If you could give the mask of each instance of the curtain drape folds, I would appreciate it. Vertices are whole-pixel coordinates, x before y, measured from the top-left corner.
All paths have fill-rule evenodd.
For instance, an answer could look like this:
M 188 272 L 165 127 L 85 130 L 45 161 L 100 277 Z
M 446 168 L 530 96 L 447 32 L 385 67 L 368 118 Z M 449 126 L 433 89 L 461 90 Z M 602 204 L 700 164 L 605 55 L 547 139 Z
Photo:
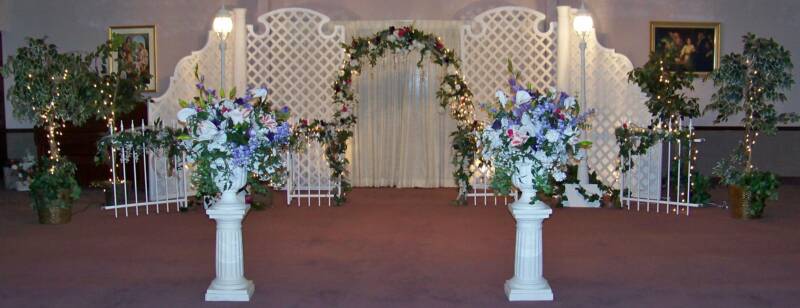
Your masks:
M 442 68 L 430 61 L 424 61 L 421 70 L 417 65 L 420 56 L 418 52 L 387 54 L 372 68 L 365 67 L 354 86 L 359 101 L 356 112 L 358 121 L 348 155 L 351 162 L 351 179 L 354 186 L 381 187 L 455 187 L 452 172 L 451 157 L 452 153 L 450 133 L 455 130 L 455 121 L 451 119 L 448 111 L 441 107 L 436 96 L 443 73 Z M 413 23 L 416 28 L 441 37 L 447 47 L 458 51 L 460 43 L 459 31 L 462 23 L 457 21 L 424 21 Z M 348 36 L 346 42 L 355 36 L 368 37 L 391 26 L 403 26 L 411 23 L 392 21 L 353 21 L 342 23 Z

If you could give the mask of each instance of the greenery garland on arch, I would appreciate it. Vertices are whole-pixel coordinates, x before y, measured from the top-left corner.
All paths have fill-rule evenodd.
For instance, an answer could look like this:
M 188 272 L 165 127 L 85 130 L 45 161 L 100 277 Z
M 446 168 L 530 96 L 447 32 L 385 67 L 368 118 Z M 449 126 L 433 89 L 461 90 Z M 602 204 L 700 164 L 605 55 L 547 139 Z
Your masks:
M 342 45 L 345 52 L 345 58 L 333 85 L 333 103 L 337 107 L 332 121 L 318 120 L 309 121 L 301 120 L 298 131 L 325 144 L 325 154 L 332 171 L 332 178 L 341 180 L 342 194 L 334 197 L 337 205 L 345 200 L 344 193 L 350 190 L 350 184 L 346 177 L 348 161 L 345 156 L 347 140 L 353 136 L 353 130 L 357 119 L 353 111 L 357 101 L 352 86 L 353 78 L 358 76 L 366 62 L 373 67 L 379 58 L 385 55 L 387 51 L 409 53 L 416 50 L 421 54 L 417 64 L 420 68 L 426 56 L 446 70 L 437 94 L 441 107 L 449 109 L 451 115 L 457 122 L 457 130 L 451 134 L 453 142 L 452 146 L 454 151 L 452 162 L 456 168 L 453 175 L 459 187 L 458 204 L 466 204 L 466 192 L 471 189 L 470 180 L 473 172 L 470 167 L 474 161 L 477 150 L 477 139 L 474 133 L 479 125 L 474 119 L 473 95 L 460 72 L 460 61 L 453 50 L 445 48 L 441 38 L 417 29 L 412 26 L 392 27 L 376 33 L 371 37 L 354 37 L 351 43 Z

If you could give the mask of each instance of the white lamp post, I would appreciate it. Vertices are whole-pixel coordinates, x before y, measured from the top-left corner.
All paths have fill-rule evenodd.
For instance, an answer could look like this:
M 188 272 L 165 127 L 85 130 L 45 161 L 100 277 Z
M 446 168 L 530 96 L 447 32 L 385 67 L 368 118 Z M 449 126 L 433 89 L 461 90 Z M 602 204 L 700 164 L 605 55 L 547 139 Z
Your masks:
M 233 29 L 233 21 L 231 12 L 225 9 L 224 4 L 214 18 L 212 26 L 213 30 L 218 36 L 220 40 L 219 46 L 221 55 L 220 69 L 221 73 L 220 80 L 220 90 L 224 90 L 225 68 L 225 59 L 226 39 L 228 35 Z
M 589 155 L 585 149 L 581 149 L 582 158 L 579 163 L 578 170 L 578 184 L 567 184 L 566 189 L 567 201 L 564 205 L 570 207 L 599 207 L 599 200 L 590 202 L 584 198 L 583 194 L 577 191 L 578 186 L 582 187 L 587 194 L 600 194 L 598 186 L 589 183 L 587 155 Z M 573 28 L 581 39 L 579 45 L 581 60 L 581 76 L 580 103 L 587 107 L 586 72 L 585 54 L 587 46 L 585 38 L 588 33 L 594 30 L 592 17 L 586 9 L 583 1 L 581 6 L 573 20 Z
M 244 274 L 242 230 L 242 221 L 250 208 L 241 197 L 236 195 L 238 188 L 244 186 L 247 174 L 244 170 L 234 171 L 231 177 L 238 180 L 231 179 L 238 185 L 232 185 L 235 189 L 224 191 L 221 198 L 207 210 L 208 216 L 216 221 L 216 247 L 215 262 L 216 276 L 206 291 L 205 301 L 249 301 L 254 291 L 254 285 L 252 281 L 246 279 Z M 212 26 L 213 30 L 220 38 L 221 65 L 220 90 L 224 90 L 225 68 L 225 41 L 228 35 L 233 29 L 233 22 L 232 15 L 223 5 L 214 19 Z

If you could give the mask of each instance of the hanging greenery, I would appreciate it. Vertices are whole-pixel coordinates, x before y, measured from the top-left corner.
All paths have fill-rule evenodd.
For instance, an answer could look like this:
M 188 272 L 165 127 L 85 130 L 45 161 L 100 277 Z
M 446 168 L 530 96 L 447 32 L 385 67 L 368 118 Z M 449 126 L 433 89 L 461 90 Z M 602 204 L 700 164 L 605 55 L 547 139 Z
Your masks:
M 182 154 L 184 150 L 183 145 L 178 137 L 186 132 L 186 128 L 178 129 L 169 127 L 165 127 L 160 119 L 155 121 L 154 125 L 143 128 L 138 128 L 134 127 L 128 130 L 116 132 L 112 135 L 107 135 L 101 138 L 97 143 L 97 152 L 95 158 L 95 163 L 103 163 L 108 161 L 110 157 L 110 149 L 113 148 L 118 150 L 123 149 L 128 153 L 141 153 L 148 152 L 153 153 L 158 152 L 170 158 L 176 157 Z M 173 160 L 168 160 L 171 164 Z
M 624 123 L 622 126 L 615 129 L 615 134 L 621 159 L 620 166 L 622 172 L 630 170 L 634 165 L 632 157 L 646 154 L 650 148 L 659 142 L 664 141 L 673 141 L 680 140 L 682 145 L 688 145 L 691 141 L 692 137 L 690 131 L 680 130 L 665 130 L 651 127 L 645 128 L 639 127 L 632 124 Z
M 427 56 L 435 63 L 444 67 L 446 71 L 436 95 L 442 107 L 449 109 L 451 115 L 457 122 L 457 130 L 452 133 L 454 154 L 452 162 L 455 166 L 454 176 L 459 187 L 458 204 L 466 204 L 466 194 L 471 188 L 469 181 L 473 172 L 469 167 L 475 160 L 477 149 L 477 141 L 474 133 L 479 125 L 473 118 L 473 96 L 459 71 L 460 63 L 453 50 L 445 48 L 441 39 L 410 26 L 392 27 L 378 32 L 371 37 L 354 37 L 351 43 L 342 45 L 345 51 L 345 59 L 333 84 L 333 103 L 337 107 L 332 121 L 317 120 L 310 121 L 302 120 L 298 131 L 303 135 L 316 139 L 325 145 L 325 154 L 332 171 L 332 178 L 340 180 L 343 194 L 334 197 L 337 205 L 345 200 L 344 193 L 351 189 L 346 173 L 349 161 L 345 157 L 347 146 L 347 140 L 353 136 L 353 129 L 357 121 L 356 116 L 353 112 L 357 102 L 352 86 L 353 81 L 361 72 L 366 63 L 373 67 L 379 58 L 384 57 L 387 52 L 407 54 L 417 50 L 420 55 L 417 65 L 421 68 L 424 60 Z
M 685 92 L 694 90 L 693 84 L 694 74 L 690 71 L 686 70 L 685 66 L 677 63 L 677 51 L 673 48 L 669 48 L 660 52 L 651 52 L 648 60 L 642 67 L 638 67 L 628 73 L 628 80 L 638 85 L 646 95 L 648 99 L 645 103 L 649 111 L 652 115 L 651 124 L 656 125 L 664 125 L 675 121 L 680 118 L 693 118 L 700 115 L 699 105 L 696 97 L 689 97 Z

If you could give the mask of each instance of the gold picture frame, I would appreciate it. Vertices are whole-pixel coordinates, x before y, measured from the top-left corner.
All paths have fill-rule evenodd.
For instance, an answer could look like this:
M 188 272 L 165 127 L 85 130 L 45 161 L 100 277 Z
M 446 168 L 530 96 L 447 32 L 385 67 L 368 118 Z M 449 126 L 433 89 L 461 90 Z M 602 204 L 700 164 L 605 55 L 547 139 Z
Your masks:
M 678 51 L 678 62 L 686 65 L 688 70 L 700 75 L 704 75 L 709 73 L 719 67 L 721 44 L 721 27 L 719 22 L 697 22 L 675 21 L 650 21 L 650 52 L 655 51 L 670 47 L 676 47 Z
M 119 55 L 118 52 L 113 52 L 109 61 L 109 71 L 116 72 L 119 66 L 118 62 L 123 60 L 132 61 L 135 65 L 143 70 L 147 70 L 150 76 L 149 82 L 144 92 L 157 92 L 157 33 L 155 25 L 131 25 L 129 26 L 110 26 L 108 30 L 108 39 L 113 41 L 115 40 L 123 40 L 122 45 L 128 44 L 127 49 L 124 45 L 121 49 L 126 50 L 126 55 Z

